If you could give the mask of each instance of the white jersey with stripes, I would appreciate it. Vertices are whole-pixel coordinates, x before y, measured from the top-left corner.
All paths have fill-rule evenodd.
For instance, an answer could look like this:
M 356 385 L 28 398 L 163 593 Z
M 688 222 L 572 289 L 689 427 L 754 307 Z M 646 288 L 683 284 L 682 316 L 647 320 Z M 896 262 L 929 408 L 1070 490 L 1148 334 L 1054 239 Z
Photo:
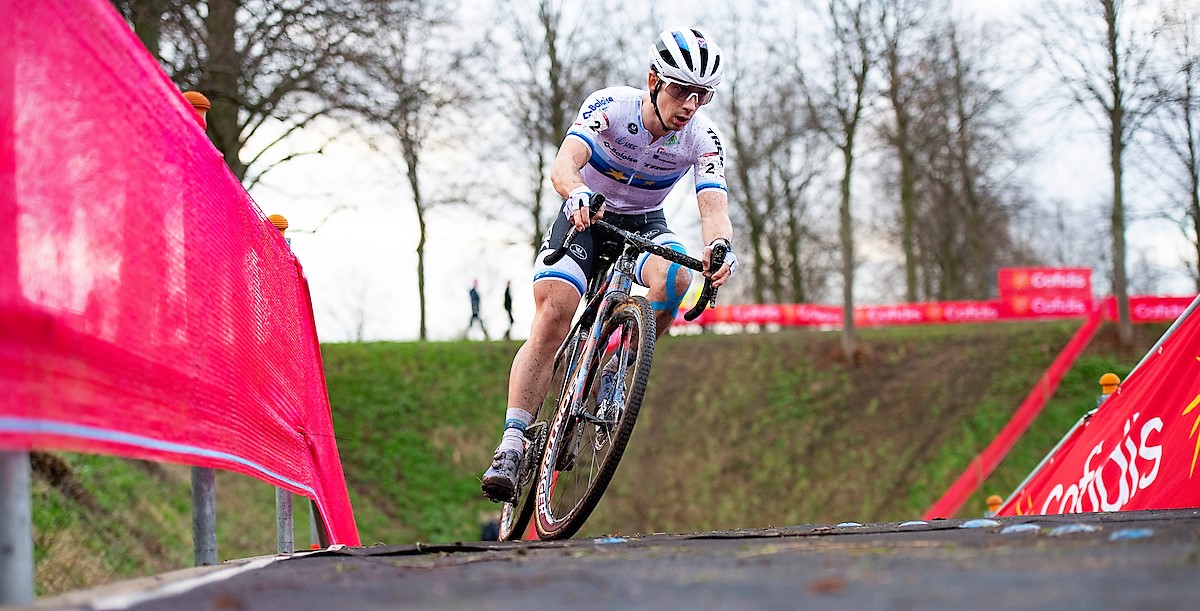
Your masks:
M 622 86 L 602 89 L 591 94 L 583 104 L 567 136 L 577 138 L 589 147 L 591 156 L 580 172 L 587 187 L 606 196 L 606 210 L 622 214 L 636 214 L 660 209 L 669 191 L 690 168 L 693 172 L 697 193 L 712 189 L 727 191 L 724 169 L 724 153 L 719 130 L 700 108 L 682 130 L 670 132 L 656 141 L 642 122 L 643 90 Z

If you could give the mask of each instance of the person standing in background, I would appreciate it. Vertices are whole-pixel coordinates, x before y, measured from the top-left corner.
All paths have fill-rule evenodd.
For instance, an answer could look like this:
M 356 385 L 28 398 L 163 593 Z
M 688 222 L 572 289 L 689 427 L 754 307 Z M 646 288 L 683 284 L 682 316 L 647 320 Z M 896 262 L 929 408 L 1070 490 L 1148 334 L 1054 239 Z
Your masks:
M 469 292 L 470 303 L 471 307 L 471 318 L 465 334 L 469 334 L 472 327 L 477 321 L 482 332 L 485 340 L 489 339 L 486 329 L 480 316 L 480 305 L 481 301 L 479 293 L 477 289 L 478 285 L 478 281 L 473 279 L 473 285 Z
M 504 339 L 507 340 L 511 339 L 511 333 L 515 320 L 512 311 L 512 307 L 511 280 L 506 281 L 506 285 L 503 298 L 503 305 L 509 319 L 509 323 L 504 335 Z

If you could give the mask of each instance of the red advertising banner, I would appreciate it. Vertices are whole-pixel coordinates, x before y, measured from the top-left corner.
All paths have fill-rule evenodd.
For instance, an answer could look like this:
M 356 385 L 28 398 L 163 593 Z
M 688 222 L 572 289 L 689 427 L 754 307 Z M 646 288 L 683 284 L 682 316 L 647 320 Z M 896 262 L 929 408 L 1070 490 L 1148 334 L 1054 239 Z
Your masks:
M 999 515 L 1019 515 L 1200 507 L 1200 480 L 1196 470 L 1200 447 L 1200 316 L 1192 314 L 1173 332 L 1090 418 L 1066 438 L 1044 464 L 999 510 Z
M 1053 296 L 1027 295 L 1013 295 L 1001 300 L 1000 305 L 1004 318 L 1012 319 L 1029 318 L 1080 318 L 1086 316 L 1092 309 L 1093 301 L 1091 297 L 1057 295 Z
M 1090 268 L 1042 268 L 1001 268 L 998 272 L 998 291 L 1001 301 L 1013 296 L 1026 295 L 1072 297 L 1091 299 L 1092 292 Z
M 1168 320 L 1175 320 L 1184 312 L 1193 299 L 1193 296 L 1159 296 L 1145 295 L 1145 296 L 1130 296 L 1130 313 L 1132 322 L 1146 322 Z M 1104 304 L 1106 317 L 1112 320 L 1117 319 L 1116 301 L 1110 299 Z
M 973 323 L 1024 320 L 1044 320 L 1070 318 L 1086 319 L 1096 302 L 1090 297 L 1017 295 L 1007 302 L 1001 300 L 929 302 L 904 304 L 860 306 L 855 308 L 855 324 L 860 327 L 871 327 L 918 324 Z M 762 304 L 721 306 L 708 309 L 692 322 L 684 321 L 681 312 L 674 324 L 681 327 L 692 325 L 706 326 L 716 324 L 793 326 L 839 328 L 842 322 L 842 309 L 838 306 L 811 304 Z M 1192 300 L 1193 296 L 1130 296 L 1131 314 L 1133 322 L 1167 321 L 1176 319 Z M 1116 316 L 1115 302 L 1110 298 L 1101 303 L 1101 314 L 1105 320 L 1114 320 Z

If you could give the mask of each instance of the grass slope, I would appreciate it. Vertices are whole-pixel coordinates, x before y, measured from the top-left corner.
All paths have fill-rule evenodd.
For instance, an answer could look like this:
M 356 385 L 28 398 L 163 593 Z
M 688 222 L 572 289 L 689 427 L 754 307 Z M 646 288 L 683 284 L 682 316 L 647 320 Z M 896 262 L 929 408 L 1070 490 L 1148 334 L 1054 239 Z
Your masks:
M 996 434 L 1080 324 L 1070 322 L 897 328 L 861 332 L 865 353 L 853 366 L 842 361 L 837 334 L 795 331 L 756 335 L 676 337 L 656 346 L 653 376 L 631 444 L 611 488 L 579 537 L 613 533 L 684 532 L 743 527 L 917 518 Z M 339 447 L 363 544 L 477 540 L 481 522 L 497 509 L 479 495 L 478 479 L 500 434 L 510 360 L 520 344 L 515 342 L 326 344 L 323 354 Z M 187 566 L 192 562 L 189 468 L 102 457 L 39 453 L 34 455 L 34 520 L 38 594 L 46 595 Z M 1104 327 L 1039 418 L 960 514 L 979 515 L 987 494 L 1008 494 L 1083 413 L 1095 405 L 1099 376 L 1109 370 L 1124 376 L 1166 327 L 1140 325 L 1134 350 L 1116 350 L 1112 328 Z M 218 540 L 220 560 L 271 553 L 275 547 L 274 494 L 271 486 L 236 474 L 218 473 Z M 297 548 L 309 544 L 306 503 L 297 503 Z

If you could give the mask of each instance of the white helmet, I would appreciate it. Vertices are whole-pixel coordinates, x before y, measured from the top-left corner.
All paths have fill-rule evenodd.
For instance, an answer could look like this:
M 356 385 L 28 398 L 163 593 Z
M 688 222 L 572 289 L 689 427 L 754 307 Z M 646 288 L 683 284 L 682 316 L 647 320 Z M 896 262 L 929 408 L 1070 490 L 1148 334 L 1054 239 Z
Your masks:
M 710 88 L 715 88 L 721 81 L 724 69 L 724 64 L 720 48 L 697 29 L 684 29 L 662 32 L 650 51 L 650 67 L 661 76 L 687 84 Z

